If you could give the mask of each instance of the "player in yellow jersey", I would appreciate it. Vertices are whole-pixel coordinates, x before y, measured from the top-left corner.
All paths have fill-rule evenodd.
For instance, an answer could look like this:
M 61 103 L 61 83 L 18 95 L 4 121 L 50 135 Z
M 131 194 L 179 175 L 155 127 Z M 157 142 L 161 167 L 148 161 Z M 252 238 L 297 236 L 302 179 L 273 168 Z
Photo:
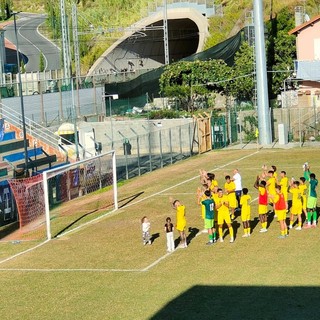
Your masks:
M 251 197 L 248 193 L 248 188 L 243 188 L 242 190 L 242 194 L 240 198 L 241 215 L 241 219 L 243 223 L 244 233 L 245 234 L 241 237 L 250 237 L 251 233 L 250 225 L 251 213 L 251 207 L 250 203 L 251 201 Z
M 218 197 L 218 188 L 213 191 L 215 192 L 212 192 L 211 196 L 215 204 L 217 203 Z M 218 211 L 215 205 L 214 212 L 215 210 L 214 215 L 214 221 L 216 227 L 218 224 Z
M 271 197 L 273 197 L 274 208 L 276 216 L 277 214 L 279 224 L 280 226 L 280 234 L 279 239 L 284 239 L 287 235 L 288 237 L 288 232 L 286 222 L 286 218 L 287 204 L 283 193 L 282 192 L 282 188 L 279 184 L 276 187 L 276 195 Z
M 226 174 L 225 179 L 226 181 L 224 185 L 225 190 L 225 194 L 226 194 L 228 198 L 228 202 L 231 216 L 231 220 L 235 218 L 234 212 L 235 214 L 235 210 L 237 207 L 237 202 L 236 195 L 235 190 L 236 192 L 236 186 L 234 182 L 235 181 L 232 181 L 230 176 Z
M 305 177 L 300 177 L 299 181 L 300 183 L 299 188 L 301 192 L 302 200 L 302 212 L 303 212 L 305 216 L 305 220 L 307 220 L 307 197 L 306 192 L 307 194 L 307 188 L 306 181 Z
M 258 211 L 260 222 L 262 227 L 260 231 L 262 233 L 266 232 L 268 231 L 267 226 L 267 215 L 268 197 L 268 193 L 266 187 L 266 181 L 261 179 L 260 180 L 260 176 L 257 176 L 254 186 L 258 191 L 259 192 L 258 203 Z
M 186 248 L 187 246 L 187 241 L 185 232 L 186 226 L 185 207 L 179 200 L 175 200 L 172 202 L 172 206 L 175 210 L 176 208 L 176 230 L 178 230 L 180 237 L 180 241 L 179 248 Z
M 290 185 L 289 193 L 293 194 L 292 195 L 292 203 L 290 215 L 290 223 L 289 228 L 292 229 L 294 221 L 294 217 L 297 216 L 298 218 L 298 225 L 295 230 L 301 230 L 302 228 L 302 219 L 301 215 L 302 211 L 302 196 L 301 191 L 299 187 L 300 184 L 299 181 L 295 181 L 291 180 Z
M 223 192 L 221 188 L 220 188 L 216 191 L 218 191 L 218 196 L 216 197 L 217 201 L 215 204 L 218 212 L 218 218 L 219 236 L 220 242 L 223 242 L 223 227 L 224 221 L 227 225 L 229 230 L 230 236 L 230 243 L 234 243 L 234 233 L 233 229 L 231 225 L 231 220 L 229 210 L 228 196 L 223 194 Z
M 275 165 L 273 165 L 271 166 L 273 173 L 273 175 L 276 180 L 276 185 L 278 182 L 278 176 L 277 169 Z
M 286 171 L 281 171 L 280 174 L 280 179 L 279 184 L 281 188 L 281 193 L 283 194 L 286 204 L 286 209 L 288 209 L 288 188 L 289 184 L 288 183 L 288 177 L 286 175 Z
M 267 184 L 266 184 L 268 195 L 270 195 L 270 199 L 269 199 L 272 205 L 273 205 L 273 199 L 276 194 L 276 187 L 277 181 L 274 175 L 274 171 L 273 170 L 269 170 L 268 173 L 269 179 L 267 180 Z

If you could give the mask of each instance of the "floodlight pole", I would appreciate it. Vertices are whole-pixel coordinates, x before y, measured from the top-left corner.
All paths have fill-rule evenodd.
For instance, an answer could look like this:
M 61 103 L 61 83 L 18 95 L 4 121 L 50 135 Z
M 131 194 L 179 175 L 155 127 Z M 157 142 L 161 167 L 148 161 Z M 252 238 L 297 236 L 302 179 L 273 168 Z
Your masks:
M 20 13 L 21 12 L 13 12 L 12 14 L 14 18 L 14 29 L 16 41 L 16 52 L 17 56 L 18 74 L 18 78 L 19 84 L 18 89 L 19 87 L 20 103 L 21 107 L 22 125 L 23 132 L 24 148 L 24 162 L 25 168 L 24 167 L 25 174 L 28 170 L 28 158 L 27 141 L 26 126 L 25 121 L 24 102 L 22 88 L 22 82 L 20 68 L 20 58 L 19 47 L 17 31 L 16 19 L 16 15 Z
M 264 145 L 272 143 L 271 130 L 271 124 L 269 112 L 268 89 L 266 62 L 265 42 L 264 35 L 264 20 L 263 11 L 262 0 L 254 0 L 254 15 L 255 37 L 255 51 L 256 63 L 257 85 L 257 106 L 258 118 L 259 136 L 260 144 Z

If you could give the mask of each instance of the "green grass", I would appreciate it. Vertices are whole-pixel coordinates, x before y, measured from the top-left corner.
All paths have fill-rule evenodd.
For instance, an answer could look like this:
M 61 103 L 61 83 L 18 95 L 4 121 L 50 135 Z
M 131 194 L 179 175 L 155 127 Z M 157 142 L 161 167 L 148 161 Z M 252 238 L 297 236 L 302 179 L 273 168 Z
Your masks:
M 256 174 L 260 173 L 262 164 L 277 165 L 278 171 L 286 170 L 289 176 L 302 176 L 302 164 L 308 160 L 313 171 L 319 175 L 319 149 L 297 148 L 298 149 L 242 150 L 212 151 L 131 180 L 119 188 L 120 205 L 127 204 L 113 214 L 66 236 L 53 240 L 34 250 L 0 264 L 1 277 L 0 284 L 0 293 L 2 297 L 1 319 L 222 319 L 317 319 L 319 306 L 318 298 L 320 281 L 317 272 L 320 260 L 318 254 L 319 242 L 319 229 L 291 231 L 288 239 L 278 240 L 279 228 L 277 221 L 271 221 L 269 231 L 263 235 L 259 233 L 259 223 L 254 229 L 250 239 L 240 238 L 243 231 L 238 217 L 234 225 L 237 230 L 235 243 L 229 244 L 227 234 L 225 242 L 206 247 L 207 237 L 204 233 L 192 238 L 188 249 L 180 249 L 165 257 L 166 243 L 163 227 L 168 214 L 175 220 L 175 213 L 169 206 L 168 196 L 180 199 L 187 207 L 188 226 L 194 230 L 203 230 L 200 210 L 196 203 L 196 189 L 199 184 L 198 172 L 200 168 L 215 172 L 221 186 L 225 173 L 231 173 L 236 166 L 241 172 L 244 186 L 248 187 L 253 199 L 258 196 L 253 186 Z M 143 215 L 147 215 L 151 222 L 152 234 L 159 234 L 152 245 L 144 247 L 141 240 L 140 220 Z M 30 242 L 21 242 L 20 244 L 0 243 L 0 261 L 35 244 Z M 257 201 L 252 203 L 252 220 L 257 218 Z M 151 267 L 153 263 L 163 257 L 155 265 Z

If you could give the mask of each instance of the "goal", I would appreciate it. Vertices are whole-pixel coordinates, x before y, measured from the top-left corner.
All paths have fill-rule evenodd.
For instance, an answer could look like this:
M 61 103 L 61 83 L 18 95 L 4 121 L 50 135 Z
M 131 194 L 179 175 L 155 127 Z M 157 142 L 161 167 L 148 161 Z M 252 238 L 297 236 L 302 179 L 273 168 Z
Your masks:
M 26 179 L 11 179 L 9 182 L 17 205 L 19 218 L 19 239 L 50 239 L 64 234 L 82 226 L 118 208 L 116 165 L 115 151 L 110 152 L 48 170 L 42 173 Z

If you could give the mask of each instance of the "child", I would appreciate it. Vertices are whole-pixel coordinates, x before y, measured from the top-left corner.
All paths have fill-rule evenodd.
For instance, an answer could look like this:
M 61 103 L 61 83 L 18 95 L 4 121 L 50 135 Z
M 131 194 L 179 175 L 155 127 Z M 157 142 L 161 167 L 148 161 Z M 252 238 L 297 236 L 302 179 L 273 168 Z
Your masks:
M 187 248 L 187 241 L 185 231 L 186 225 L 185 210 L 185 206 L 182 204 L 181 204 L 179 200 L 175 200 L 172 202 L 172 206 L 175 210 L 176 208 L 176 229 L 179 233 L 180 237 L 180 241 L 179 248 Z
M 167 217 L 166 220 L 165 228 L 167 243 L 167 251 L 170 252 L 174 251 L 174 239 L 173 232 L 174 228 L 170 217 Z
M 278 185 L 276 187 L 276 194 L 273 198 L 274 208 L 276 216 L 277 216 L 280 227 L 280 234 L 279 239 L 284 239 L 287 235 L 288 237 L 288 232 L 286 222 L 287 201 L 286 200 L 284 195 L 282 191 L 282 186 Z
M 251 232 L 250 227 L 250 222 L 251 208 L 250 204 L 251 200 L 251 196 L 248 193 L 248 188 L 243 188 L 242 191 L 242 196 L 240 197 L 241 217 L 243 223 L 244 231 L 244 235 L 241 237 L 250 237 Z
M 268 195 L 266 187 L 266 181 L 264 180 L 260 180 L 259 176 L 258 175 L 254 185 L 255 188 L 258 189 L 259 194 L 258 201 L 258 211 L 260 222 L 262 227 L 260 231 L 262 233 L 266 232 L 268 231 L 267 226 L 267 215 Z
M 296 230 L 301 230 L 302 224 L 302 220 L 301 216 L 302 210 L 302 200 L 301 191 L 299 187 L 300 184 L 299 181 L 291 181 L 290 183 L 290 187 L 289 191 L 292 195 L 292 204 L 290 218 L 290 223 L 289 228 L 292 229 L 294 221 L 294 216 L 298 216 L 298 227 L 296 227 Z
M 230 238 L 230 243 L 234 243 L 234 233 L 233 229 L 231 225 L 231 220 L 229 212 L 229 206 L 228 199 L 227 195 L 224 195 L 222 190 L 220 187 L 218 190 L 218 196 L 214 199 L 216 199 L 216 207 L 218 212 L 218 216 L 219 236 L 220 242 L 224 242 L 223 237 L 223 226 L 224 222 L 226 223 L 229 230 Z
M 205 227 L 208 231 L 209 239 L 209 243 L 208 241 L 207 245 L 212 245 L 215 241 L 216 243 L 215 234 L 216 234 L 213 228 L 214 226 L 214 209 L 215 205 L 214 202 L 211 197 L 211 193 L 209 190 L 205 190 L 204 194 L 206 198 L 200 203 L 205 207 Z
M 150 235 L 150 222 L 149 222 L 147 217 L 145 215 L 141 220 L 142 228 L 142 232 L 143 244 L 145 245 L 148 244 L 146 243 L 151 244 Z

